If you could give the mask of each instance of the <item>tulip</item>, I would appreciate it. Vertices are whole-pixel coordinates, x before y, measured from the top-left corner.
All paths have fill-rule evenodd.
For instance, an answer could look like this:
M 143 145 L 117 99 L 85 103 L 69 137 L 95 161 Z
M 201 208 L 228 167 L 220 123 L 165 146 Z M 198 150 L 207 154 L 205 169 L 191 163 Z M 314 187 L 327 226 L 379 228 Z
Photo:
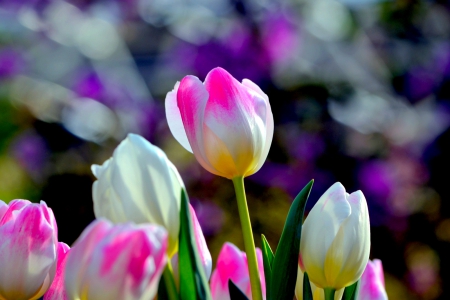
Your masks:
M 64 274 L 65 266 L 67 255 L 70 249 L 70 248 L 66 243 L 59 242 L 57 252 L 58 256 L 57 263 L 56 274 L 54 279 L 50 287 L 44 296 L 44 300 L 69 300 L 69 299 L 65 290 L 64 283 Z
M 387 300 L 388 298 L 384 286 L 384 279 L 382 263 L 379 259 L 377 259 L 368 262 L 360 281 L 359 285 L 360 285 L 358 297 L 357 300 Z
M 245 253 L 240 251 L 236 246 L 230 243 L 225 243 L 220 252 L 217 261 L 216 269 L 213 271 L 210 284 L 212 296 L 214 300 L 230 300 L 230 297 L 228 287 L 228 281 L 230 280 L 251 300 L 252 298 L 248 267 L 247 258 Z M 262 251 L 258 248 L 256 249 L 258 264 L 259 276 L 263 293 L 264 296 L 266 293 L 264 271 L 262 255 Z
M 167 245 L 167 231 L 159 225 L 149 224 L 137 225 L 130 223 L 115 225 L 104 219 L 98 219 L 87 227 L 68 254 L 65 271 L 65 286 L 70 299 L 78 300 L 82 299 L 93 300 L 113 299 L 122 300 L 140 300 L 153 299 L 156 295 L 159 280 L 167 261 L 166 249 Z
M 94 211 L 97 218 L 102 217 L 116 223 L 131 221 L 138 223 L 152 223 L 162 225 L 168 232 L 168 253 L 171 257 L 177 250 L 180 223 L 179 210 L 180 212 L 181 191 L 184 185 L 178 172 L 162 150 L 150 143 L 139 135 L 129 134 L 127 138 L 121 142 L 114 152 L 113 157 L 109 159 L 102 165 L 93 165 L 92 170 L 97 179 L 94 183 L 93 190 Z
M 303 225 L 300 252 L 301 268 L 308 273 L 311 282 L 318 287 L 329 290 L 338 290 L 354 283 L 360 278 L 368 261 L 370 248 L 370 228 L 367 204 L 362 192 L 358 191 L 348 195 L 341 183 L 334 183 L 322 196 L 310 212 Z
M 32 300 L 40 298 L 47 290 L 51 284 L 55 275 L 57 263 L 57 228 L 55 219 L 52 211 L 42 200 L 39 204 L 24 200 L 13 200 L 7 206 L 0 200 L 0 210 L 0 299 L 5 300 Z
M 267 156 L 272 141 L 274 125 L 272 112 L 268 98 L 256 84 L 246 78 L 240 83 L 222 68 L 215 68 L 207 74 L 204 84 L 195 76 L 190 75 L 183 78 L 180 83 L 177 82 L 173 90 L 167 94 L 165 102 L 166 112 L 169 127 L 173 135 L 184 148 L 193 153 L 198 161 L 205 169 L 214 174 L 231 179 L 235 177 L 245 177 L 253 174 L 260 169 Z

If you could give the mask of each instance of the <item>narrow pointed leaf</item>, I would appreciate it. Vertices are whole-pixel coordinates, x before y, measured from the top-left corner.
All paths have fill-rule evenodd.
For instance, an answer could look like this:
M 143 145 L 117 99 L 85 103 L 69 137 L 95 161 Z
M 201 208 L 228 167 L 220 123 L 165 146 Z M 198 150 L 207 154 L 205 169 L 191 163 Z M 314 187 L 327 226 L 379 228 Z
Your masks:
M 263 234 L 262 235 L 262 251 L 263 257 L 264 271 L 266 286 L 266 293 L 267 295 L 265 299 L 270 300 L 270 286 L 272 271 L 272 265 L 274 256 L 271 248 L 267 240 Z
M 173 274 L 169 266 L 166 266 L 161 277 L 158 288 L 158 300 L 179 300 L 178 292 L 176 287 L 174 277 L 173 279 Z
M 183 188 L 181 196 L 180 219 L 179 248 L 179 262 L 180 284 L 180 295 L 182 300 L 212 300 L 212 299 L 207 280 L 201 262 L 196 244 L 194 231 L 189 209 L 187 196 L 185 191 Z
M 311 180 L 301 191 L 294 200 L 290 208 L 284 227 L 281 238 L 274 257 L 272 265 L 272 271 L 270 291 L 270 300 L 293 299 L 294 297 L 298 266 L 298 262 L 301 234 L 303 217 L 306 203 L 310 193 L 314 180 Z
M 303 300 L 313 300 L 312 290 L 311 287 L 310 283 L 309 278 L 306 272 L 304 273 L 303 284 Z
M 248 300 L 247 296 L 230 280 L 228 281 L 228 285 L 230 297 L 231 300 Z
M 342 297 L 342 300 L 355 300 L 357 297 L 358 292 L 359 280 L 358 281 L 351 285 L 346 287 L 344 291 L 344 293 Z

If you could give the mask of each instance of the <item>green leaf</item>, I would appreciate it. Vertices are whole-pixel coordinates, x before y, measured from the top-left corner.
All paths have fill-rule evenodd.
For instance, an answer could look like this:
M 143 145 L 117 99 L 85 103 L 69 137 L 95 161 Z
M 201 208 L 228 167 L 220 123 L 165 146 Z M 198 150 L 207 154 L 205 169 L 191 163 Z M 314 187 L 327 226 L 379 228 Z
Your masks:
M 175 283 L 171 269 L 168 264 L 165 268 L 161 277 L 158 287 L 158 300 L 178 300 L 179 298 L 178 292 Z
M 359 288 L 359 279 L 358 281 L 351 285 L 346 287 L 344 291 L 344 293 L 342 297 L 342 300 L 354 300 L 358 297 L 357 296 Z
M 284 227 L 281 238 L 274 257 L 272 265 L 272 272 L 270 290 L 270 300 L 283 299 L 293 299 L 294 297 L 298 268 L 298 262 L 302 225 L 303 217 L 306 203 L 310 193 L 314 180 L 311 180 L 301 191 L 294 200 L 290 208 Z
M 228 285 L 230 297 L 231 300 L 248 300 L 247 296 L 230 280 L 228 281 Z
M 196 244 L 194 231 L 189 209 L 188 200 L 185 190 L 182 189 L 181 199 L 180 218 L 179 249 L 179 262 L 180 284 L 180 295 L 182 300 L 212 300 L 212 299 L 207 280 L 201 262 Z
M 263 234 L 262 235 L 262 251 L 263 257 L 264 271 L 266 286 L 266 300 L 270 300 L 270 286 L 272 271 L 272 265 L 274 256 L 271 248 L 267 240 Z
M 309 278 L 306 272 L 304 273 L 303 284 L 303 300 L 312 300 L 313 298 L 312 291 L 310 283 Z

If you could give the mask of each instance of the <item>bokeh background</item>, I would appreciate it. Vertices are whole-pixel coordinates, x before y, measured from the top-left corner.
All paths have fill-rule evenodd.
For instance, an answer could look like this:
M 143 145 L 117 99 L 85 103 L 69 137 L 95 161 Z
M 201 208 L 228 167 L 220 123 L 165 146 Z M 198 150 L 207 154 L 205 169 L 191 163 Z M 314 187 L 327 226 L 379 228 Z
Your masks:
M 251 215 L 256 243 L 260 246 L 260 233 L 264 233 L 273 247 L 277 244 L 290 203 L 295 195 L 313 177 L 315 182 L 308 210 L 331 184 L 339 180 L 350 192 L 361 189 L 368 200 L 372 229 L 372 258 L 380 258 L 384 264 L 387 291 L 391 299 L 450 299 L 450 3 L 446 1 L 393 0 L 389 1 L 364 0 L 110 0 L 0 0 L 0 199 L 8 202 L 13 199 L 45 200 L 54 211 L 58 223 L 60 240 L 71 244 L 94 218 L 91 189 L 94 179 L 89 166 L 103 163 L 128 132 L 139 133 L 164 150 L 180 171 L 201 223 L 214 259 L 225 241 L 230 241 L 243 248 L 232 182 L 212 175 L 200 167 L 195 158 L 178 144 L 169 131 L 164 112 L 164 97 L 184 75 L 193 74 L 202 80 L 210 69 L 221 65 L 238 79 L 248 78 L 258 84 L 269 96 L 276 124 L 273 144 L 266 162 L 260 171 L 246 180 Z

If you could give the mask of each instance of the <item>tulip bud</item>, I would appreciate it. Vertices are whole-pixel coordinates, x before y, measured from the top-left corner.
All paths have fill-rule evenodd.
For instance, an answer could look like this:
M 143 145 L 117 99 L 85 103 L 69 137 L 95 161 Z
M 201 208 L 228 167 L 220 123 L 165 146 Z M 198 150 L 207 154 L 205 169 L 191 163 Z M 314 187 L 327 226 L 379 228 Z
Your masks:
M 295 291 L 296 299 L 299 300 L 303 300 L 303 286 L 304 274 L 299 266 L 298 271 L 298 273 Z M 313 296 L 313 300 L 325 300 L 324 291 L 323 289 L 317 287 L 314 283 L 310 282 L 311 289 Z M 341 289 L 336 291 L 334 299 L 337 300 L 341 300 L 344 292 L 344 288 Z
M 57 260 L 57 228 L 55 219 L 52 210 L 42 201 L 38 204 L 25 200 L 13 200 L 6 206 L 1 200 L 0 203 L 0 277 L 0 299 L 13 300 L 21 300 L 38 299 L 45 293 L 51 284 L 55 275 Z
M 303 267 L 312 282 L 318 287 L 338 290 L 354 283 L 360 278 L 368 261 L 370 248 L 370 227 L 368 210 L 365 198 L 360 190 L 349 195 L 341 183 L 336 183 L 328 189 L 314 206 L 303 224 L 300 251 L 300 255 Z
M 91 166 L 93 173 L 97 178 L 93 186 L 94 211 L 97 218 L 103 217 L 115 223 L 131 221 L 138 223 L 152 223 L 162 225 L 168 232 L 168 253 L 171 257 L 178 249 L 178 238 L 180 223 L 179 210 L 180 212 L 181 191 L 184 185 L 178 172 L 161 149 L 153 145 L 139 135 L 129 134 L 127 138 L 115 149 L 113 157 L 107 160 L 102 166 L 96 165 Z
M 216 269 L 213 271 L 210 284 L 212 296 L 214 300 L 230 300 L 228 285 L 228 281 L 230 280 L 251 300 L 251 288 L 248 270 L 248 264 L 245 252 L 241 252 L 235 245 L 227 242 L 222 248 L 219 254 L 217 261 Z M 265 300 L 266 289 L 262 253 L 258 247 L 256 250 L 258 263 L 258 267 L 262 289 Z
M 372 261 L 368 261 L 367 265 L 361 278 L 359 286 L 359 293 L 357 299 L 360 300 L 387 300 L 388 298 L 384 286 L 384 277 L 382 264 L 380 259 L 376 259 Z
M 222 68 L 215 68 L 207 74 L 204 84 L 195 76 L 186 76 L 167 94 L 165 102 L 167 119 L 171 132 L 184 148 L 193 153 L 198 161 L 205 169 L 214 174 L 231 179 L 235 177 L 252 175 L 260 169 L 266 158 L 272 141 L 274 125 L 272 112 L 268 98 L 257 85 L 246 78 L 240 83 Z
M 65 264 L 68 252 L 69 252 L 70 248 L 66 243 L 59 242 L 57 252 L 58 256 L 56 274 L 52 283 L 50 287 L 44 296 L 44 300 L 69 300 L 69 299 L 65 290 L 64 283 L 64 276 Z
M 101 300 L 106 299 L 129 300 L 142 300 L 153 299 L 156 295 L 159 280 L 167 261 L 166 249 L 167 245 L 167 232 L 163 227 L 152 224 L 135 225 L 130 223 L 115 225 L 103 219 L 98 219 L 87 227 L 68 254 L 65 272 L 65 286 L 70 299 L 78 299 Z

